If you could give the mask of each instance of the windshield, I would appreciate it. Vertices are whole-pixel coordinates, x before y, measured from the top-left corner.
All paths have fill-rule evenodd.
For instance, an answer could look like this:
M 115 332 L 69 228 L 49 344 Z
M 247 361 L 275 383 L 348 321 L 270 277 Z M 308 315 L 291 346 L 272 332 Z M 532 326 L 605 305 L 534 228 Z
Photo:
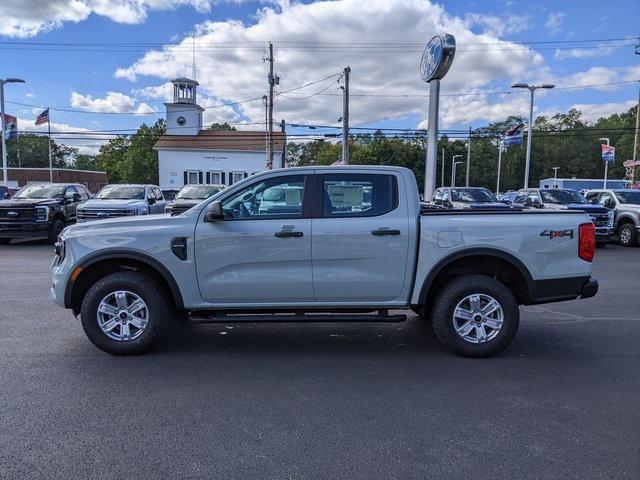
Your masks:
M 452 189 L 451 192 L 451 197 L 452 201 L 467 203 L 489 203 L 498 202 L 497 198 L 489 191 L 484 189 Z
M 178 192 L 175 190 L 162 190 L 163 195 L 164 199 L 168 201 L 171 200 L 175 199 L 176 196 Z
M 640 191 L 630 191 L 626 192 L 616 192 L 616 195 L 621 204 L 640 204 Z
M 210 186 L 204 185 L 188 185 L 183 188 L 175 197 L 177 199 L 196 199 L 198 200 L 205 199 L 214 194 L 219 192 L 221 189 L 217 187 Z
M 557 204 L 583 204 L 588 203 L 584 197 L 577 192 L 568 190 L 557 190 L 540 190 L 540 194 L 544 203 Z
M 66 185 L 41 185 L 39 186 L 26 186 L 20 189 L 16 194 L 14 198 L 36 199 L 63 198 Z
M 114 185 L 109 185 L 102 188 L 98 193 L 95 198 L 100 199 L 129 199 L 144 200 L 145 196 L 145 186 Z

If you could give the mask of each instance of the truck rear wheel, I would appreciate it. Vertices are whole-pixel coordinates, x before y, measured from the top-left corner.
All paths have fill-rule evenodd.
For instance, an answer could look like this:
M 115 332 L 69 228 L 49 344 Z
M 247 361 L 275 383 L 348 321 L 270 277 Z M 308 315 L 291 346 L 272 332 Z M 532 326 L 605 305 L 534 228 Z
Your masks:
M 84 330 L 91 342 L 103 351 L 116 355 L 131 355 L 143 353 L 150 349 L 162 334 L 169 320 L 172 310 L 161 287 L 150 277 L 139 272 L 128 271 L 113 273 L 102 278 L 87 291 L 81 306 L 81 322 Z
M 432 318 L 434 331 L 440 342 L 454 351 L 458 355 L 477 358 L 486 357 L 499 353 L 510 343 L 519 326 L 519 310 L 517 300 L 507 287 L 493 278 L 481 275 L 465 275 L 454 279 L 445 284 L 434 303 Z

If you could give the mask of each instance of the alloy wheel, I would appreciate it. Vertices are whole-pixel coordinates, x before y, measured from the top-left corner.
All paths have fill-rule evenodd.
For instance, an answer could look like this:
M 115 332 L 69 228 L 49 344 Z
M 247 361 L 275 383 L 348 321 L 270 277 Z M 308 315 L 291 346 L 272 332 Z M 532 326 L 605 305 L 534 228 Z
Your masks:
M 123 342 L 133 340 L 142 335 L 148 325 L 149 317 L 149 310 L 147 305 L 141 297 L 130 291 L 119 290 L 108 294 L 103 298 L 98 307 L 97 312 L 97 322 L 102 332 L 108 337 L 114 340 Z
M 454 329 L 459 336 L 467 342 L 476 344 L 488 342 L 492 340 L 499 334 L 504 322 L 504 312 L 502 306 L 496 299 L 489 295 L 480 293 L 474 293 L 463 298 L 457 305 L 454 310 L 452 318 Z

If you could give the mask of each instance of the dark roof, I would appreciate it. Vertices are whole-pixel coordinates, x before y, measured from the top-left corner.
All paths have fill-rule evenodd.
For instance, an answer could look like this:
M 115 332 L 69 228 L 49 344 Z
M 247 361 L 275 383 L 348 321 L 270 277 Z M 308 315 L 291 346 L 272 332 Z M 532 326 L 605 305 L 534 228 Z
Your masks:
M 215 130 L 201 130 L 196 136 L 180 135 L 162 135 L 154 146 L 155 149 L 174 150 L 210 150 L 233 151 L 266 151 L 265 131 L 237 131 Z M 274 132 L 273 138 L 274 146 L 274 152 L 282 151 L 284 147 L 284 143 L 286 139 L 286 134 L 281 132 Z
M 191 83 L 197 86 L 200 84 L 195 80 L 190 79 L 185 77 L 179 77 L 181 78 L 177 78 L 170 81 L 173 83 Z

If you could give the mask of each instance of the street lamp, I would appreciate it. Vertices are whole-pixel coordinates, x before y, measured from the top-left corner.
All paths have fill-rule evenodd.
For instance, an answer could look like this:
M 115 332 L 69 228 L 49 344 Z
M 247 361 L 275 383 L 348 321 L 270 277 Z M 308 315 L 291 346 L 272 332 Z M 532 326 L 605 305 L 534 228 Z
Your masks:
M 462 155 L 454 155 L 452 159 L 452 166 L 451 183 L 451 187 L 455 187 L 456 173 L 456 165 L 464 162 L 460 161 L 456 161 L 456 158 L 461 158 L 464 156 Z
M 608 166 L 609 160 L 605 161 L 605 168 L 604 177 L 603 188 L 606 189 L 607 187 L 608 167 Z M 610 139 L 608 138 L 599 138 L 600 143 L 601 142 L 605 142 L 608 147 L 610 144 Z
M 557 171 L 558 171 L 560 167 L 553 167 L 554 173 L 554 188 L 558 188 L 557 185 Z
M 514 88 L 522 88 L 530 90 L 530 104 L 529 121 L 525 169 L 524 189 L 528 188 L 528 185 L 530 166 L 531 145 L 533 129 L 533 115 L 534 93 L 536 89 L 551 89 L 556 86 L 552 84 L 530 85 L 523 83 L 517 83 L 511 86 Z
M 25 83 L 25 81 L 21 79 L 17 78 L 8 78 L 6 79 L 0 79 L 0 108 L 2 147 L 3 180 L 4 186 L 8 186 L 7 158 L 5 135 L 5 122 L 4 99 L 4 83 Z

